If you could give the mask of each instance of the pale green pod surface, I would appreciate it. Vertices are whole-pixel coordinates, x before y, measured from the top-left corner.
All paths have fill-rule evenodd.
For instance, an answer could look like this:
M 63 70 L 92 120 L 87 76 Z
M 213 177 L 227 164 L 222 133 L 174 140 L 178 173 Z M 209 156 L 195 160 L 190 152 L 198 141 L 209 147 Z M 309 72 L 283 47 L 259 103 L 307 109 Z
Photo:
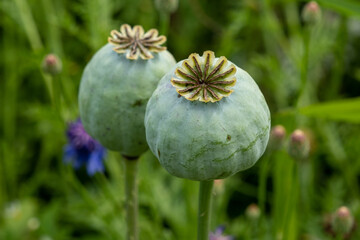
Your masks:
M 159 81 L 164 75 L 168 69 L 175 65 L 175 61 L 172 55 L 168 51 L 164 50 L 153 53 L 137 51 L 132 52 L 128 49 L 114 48 L 113 44 L 107 44 L 96 53 L 86 67 L 82 76 L 79 93 L 79 102 L 80 114 L 84 127 L 89 134 L 107 148 L 111 150 L 118 151 L 123 155 L 131 157 L 137 157 L 148 149 L 145 136 L 144 117 L 147 102 L 155 89 Z M 138 30 L 136 25 L 133 31 Z M 146 59 L 148 53 L 150 59 Z M 121 34 L 117 32 L 113 34 Z
M 270 113 L 264 97 L 255 82 L 248 73 L 237 67 L 225 58 L 215 58 L 212 52 L 206 51 L 202 57 L 196 54 L 190 55 L 189 59 L 178 63 L 175 67 L 164 76 L 148 102 L 145 117 L 146 138 L 152 152 L 159 160 L 162 166 L 170 173 L 178 177 L 201 181 L 225 178 L 254 165 L 264 152 L 268 142 L 270 129 Z M 214 83 L 220 84 L 220 88 L 213 85 L 206 91 L 202 87 L 200 91 L 193 88 L 194 84 L 189 81 L 195 81 L 190 75 L 191 71 L 185 72 L 187 63 L 193 66 L 193 72 L 203 76 L 204 74 L 199 73 L 200 69 L 209 74 L 218 64 L 222 64 L 218 74 L 220 80 L 210 80 Z M 210 60 L 210 67 L 206 67 L 205 54 Z M 178 79 L 185 75 L 185 85 Z M 198 65 L 191 61 L 194 57 L 198 59 Z M 218 93 L 214 91 L 220 89 Z

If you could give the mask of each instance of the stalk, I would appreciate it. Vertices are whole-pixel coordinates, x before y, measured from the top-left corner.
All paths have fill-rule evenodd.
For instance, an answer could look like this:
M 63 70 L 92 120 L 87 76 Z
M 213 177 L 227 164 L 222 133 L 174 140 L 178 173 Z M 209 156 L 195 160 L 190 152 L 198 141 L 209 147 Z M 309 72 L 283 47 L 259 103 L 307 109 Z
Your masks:
M 28 6 L 28 1 L 22 0 L 15 0 L 15 3 L 19 12 L 20 17 L 26 34 L 30 43 L 31 47 L 33 51 L 37 51 L 43 49 L 43 45 L 35 22 L 29 5 Z
M 264 214 L 266 210 L 265 208 L 267 185 L 267 181 L 269 170 L 269 164 L 270 160 L 269 157 L 265 157 L 261 166 L 260 167 L 259 185 L 258 192 L 258 199 L 259 207 Z M 262 215 L 265 216 L 265 214 Z
M 169 13 L 161 12 L 160 15 L 160 30 L 161 34 L 166 35 L 168 35 L 169 28 L 170 22 L 170 15 Z
M 126 215 L 127 229 L 127 233 L 126 240 L 138 240 L 138 222 L 137 218 L 138 214 L 138 195 L 137 176 L 138 162 L 139 162 L 138 158 L 132 158 L 124 157 L 125 161 L 125 183 L 126 205 Z
M 295 239 L 293 236 L 298 230 L 296 225 L 294 225 L 294 217 L 296 217 L 297 191 L 298 186 L 297 179 L 297 172 L 293 160 L 285 155 L 281 152 L 275 154 L 273 158 L 274 166 L 273 176 L 274 186 L 274 209 L 273 213 L 274 225 L 274 233 L 273 240 L 281 237 L 286 240 Z
M 209 238 L 210 222 L 210 209 L 212 201 L 212 191 L 214 182 L 215 181 L 212 180 L 208 181 L 200 181 L 199 203 L 198 216 L 198 240 L 208 240 Z
M 51 101 L 54 109 L 57 115 L 57 116 L 61 122 L 65 122 L 64 121 L 62 114 L 61 102 L 61 98 L 60 79 L 56 76 L 54 76 L 50 74 L 43 74 L 43 77 L 48 90 Z
M 21 78 L 21 73 L 22 68 L 16 64 L 19 60 L 18 57 L 21 50 L 13 46 L 19 44 L 19 40 L 14 30 L 16 26 L 11 19 L 6 16 L 6 14 L 1 14 L 0 20 L 3 24 L 2 51 L 1 55 L 4 61 L 3 70 L 0 74 L 1 81 L 0 100 L 1 103 L 0 112 L 1 117 L 0 122 L 0 130 L 2 134 L 0 145 L 0 196 L 0 215 L 4 209 L 2 204 L 3 204 L 9 200 L 15 198 L 17 186 L 18 172 L 18 168 L 16 164 L 16 160 L 18 153 L 16 146 L 17 136 L 18 132 L 16 119 L 18 114 L 18 104 L 19 82 Z
M 304 99 L 307 97 L 308 83 L 308 74 L 309 54 L 309 46 L 310 42 L 311 32 L 312 29 L 308 28 L 304 29 L 303 40 L 304 51 L 302 59 L 301 76 L 301 83 L 300 92 L 297 99 L 296 106 L 296 107 L 300 107 L 308 103 L 308 99 Z
M 310 215 L 311 205 L 312 191 L 312 166 L 311 162 L 300 162 L 297 164 L 299 181 L 300 199 L 300 206 L 304 223 L 308 221 L 309 213 Z M 309 158 L 305 160 L 309 161 Z
M 58 113 L 60 119 L 63 120 L 62 117 L 61 99 L 61 94 L 60 83 L 58 77 L 53 76 L 49 76 L 51 77 L 51 79 L 54 101 L 54 106 L 56 110 Z

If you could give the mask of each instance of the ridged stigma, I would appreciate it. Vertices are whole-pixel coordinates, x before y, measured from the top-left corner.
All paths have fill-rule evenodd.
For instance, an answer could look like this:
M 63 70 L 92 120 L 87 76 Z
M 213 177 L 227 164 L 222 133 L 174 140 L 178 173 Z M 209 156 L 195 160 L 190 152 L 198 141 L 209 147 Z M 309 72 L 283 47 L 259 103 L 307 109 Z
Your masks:
M 191 101 L 197 100 L 204 102 L 215 102 L 220 100 L 224 97 L 228 96 L 234 91 L 228 88 L 235 85 L 236 80 L 235 76 L 236 68 L 232 63 L 229 67 L 227 59 L 223 56 L 219 58 L 215 61 L 215 54 L 211 51 L 205 51 L 201 57 L 196 53 L 191 54 L 187 59 L 183 61 L 182 66 L 176 68 L 175 73 L 176 77 L 171 79 L 172 84 L 180 95 Z
M 133 60 L 137 60 L 139 56 L 144 60 L 153 58 L 155 56 L 150 52 L 158 52 L 166 50 L 166 47 L 160 45 L 166 42 L 166 36 L 158 36 L 158 31 L 155 29 L 151 29 L 145 33 L 143 27 L 139 25 L 137 25 L 132 28 L 127 24 L 123 24 L 120 28 L 120 32 L 113 30 L 111 32 L 111 37 L 108 38 L 108 42 L 115 45 L 114 51 L 118 53 L 126 53 L 126 58 Z

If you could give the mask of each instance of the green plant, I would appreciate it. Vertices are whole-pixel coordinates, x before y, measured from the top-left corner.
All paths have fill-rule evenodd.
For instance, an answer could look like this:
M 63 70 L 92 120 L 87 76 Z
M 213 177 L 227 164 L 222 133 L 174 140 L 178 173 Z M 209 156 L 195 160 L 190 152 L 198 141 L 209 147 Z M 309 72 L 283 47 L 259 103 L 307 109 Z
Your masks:
M 215 58 L 213 52 L 207 50 L 201 58 L 198 54 L 193 54 L 186 60 L 180 62 L 167 74 L 163 77 L 148 103 L 145 120 L 146 136 L 151 150 L 159 160 L 163 167 L 175 176 L 195 180 L 204 181 L 228 177 L 255 164 L 264 151 L 268 140 L 270 128 L 270 114 L 265 100 L 258 87 L 250 75 L 223 57 Z
M 142 27 L 136 26 L 132 29 L 127 25 L 122 25 L 121 32 L 112 31 L 109 40 L 110 43 L 106 45 L 97 52 L 85 68 L 82 78 L 79 93 L 79 101 L 80 115 L 86 131 L 108 149 L 120 152 L 123 156 L 132 157 L 137 157 L 148 149 L 145 138 L 145 131 L 143 122 L 146 104 L 152 93 L 155 89 L 158 82 L 168 69 L 174 65 L 175 61 L 172 55 L 162 47 L 158 46 L 167 40 L 164 36 L 158 36 L 157 30 L 153 29 L 145 34 Z
M 120 27 L 120 32 L 113 30 L 107 44 L 97 52 L 86 67 L 82 77 L 79 93 L 79 105 L 81 118 L 85 128 L 88 133 L 109 149 L 120 152 L 125 159 L 125 171 L 127 222 L 127 239 L 136 240 L 139 233 L 137 219 L 138 212 L 137 179 L 138 157 L 148 149 L 145 138 L 144 119 L 146 104 L 161 77 L 165 74 L 166 70 L 176 64 L 173 56 L 161 46 L 166 40 L 166 36 L 158 36 L 157 29 L 152 29 L 145 33 L 142 27 L 137 25 L 133 28 L 126 24 Z
M 146 135 L 149 146 L 154 155 L 158 158 L 162 166 L 170 173 L 178 177 L 201 181 L 200 187 L 198 239 L 207 239 L 209 230 L 209 208 L 211 204 L 211 194 L 214 179 L 225 178 L 250 167 L 256 163 L 265 150 L 268 141 L 270 128 L 270 112 L 263 96 L 257 85 L 247 72 L 237 67 L 224 57 L 216 58 L 213 52 L 206 50 L 201 58 L 198 54 L 191 54 L 188 59 L 181 61 L 163 77 L 148 103 L 145 119 Z

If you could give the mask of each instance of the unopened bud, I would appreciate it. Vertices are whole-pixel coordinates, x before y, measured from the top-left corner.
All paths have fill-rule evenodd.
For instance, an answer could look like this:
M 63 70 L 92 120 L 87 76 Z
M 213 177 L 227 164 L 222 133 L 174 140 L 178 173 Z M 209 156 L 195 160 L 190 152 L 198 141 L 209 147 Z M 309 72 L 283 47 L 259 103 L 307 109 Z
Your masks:
M 319 6 L 316 1 L 310 1 L 312 2 L 308 2 L 304 7 L 302 11 L 302 17 L 303 21 L 307 24 L 315 24 L 320 21 L 321 17 L 321 10 Z
M 335 233 L 342 236 L 345 235 L 349 234 L 352 229 L 354 225 L 354 219 L 350 211 L 347 207 L 343 206 L 338 209 L 333 217 L 332 225 L 332 229 L 334 232 Z
M 258 220 L 261 214 L 261 211 L 257 204 L 251 203 L 253 204 L 251 204 L 247 207 L 245 211 L 245 215 L 250 219 L 256 221 L 254 220 Z
M 62 65 L 61 61 L 56 55 L 52 54 L 47 54 L 43 60 L 42 65 L 42 67 L 43 71 L 51 75 L 55 75 L 59 74 L 62 70 Z
M 223 193 L 224 189 L 224 179 L 218 179 L 214 180 L 214 189 L 216 194 L 219 194 Z
M 308 139 L 304 132 L 302 130 L 296 129 L 291 135 L 289 144 L 288 148 L 288 152 L 290 156 L 297 160 L 303 160 L 307 158 L 309 154 L 310 148 L 310 144 Z
M 178 0 L 155 0 L 155 5 L 156 9 L 160 12 L 168 13 L 172 13 L 176 11 L 178 7 Z
M 278 150 L 282 148 L 283 146 L 286 135 L 286 131 L 284 127 L 281 125 L 277 125 L 273 127 L 270 134 L 269 145 L 269 149 L 274 150 Z

